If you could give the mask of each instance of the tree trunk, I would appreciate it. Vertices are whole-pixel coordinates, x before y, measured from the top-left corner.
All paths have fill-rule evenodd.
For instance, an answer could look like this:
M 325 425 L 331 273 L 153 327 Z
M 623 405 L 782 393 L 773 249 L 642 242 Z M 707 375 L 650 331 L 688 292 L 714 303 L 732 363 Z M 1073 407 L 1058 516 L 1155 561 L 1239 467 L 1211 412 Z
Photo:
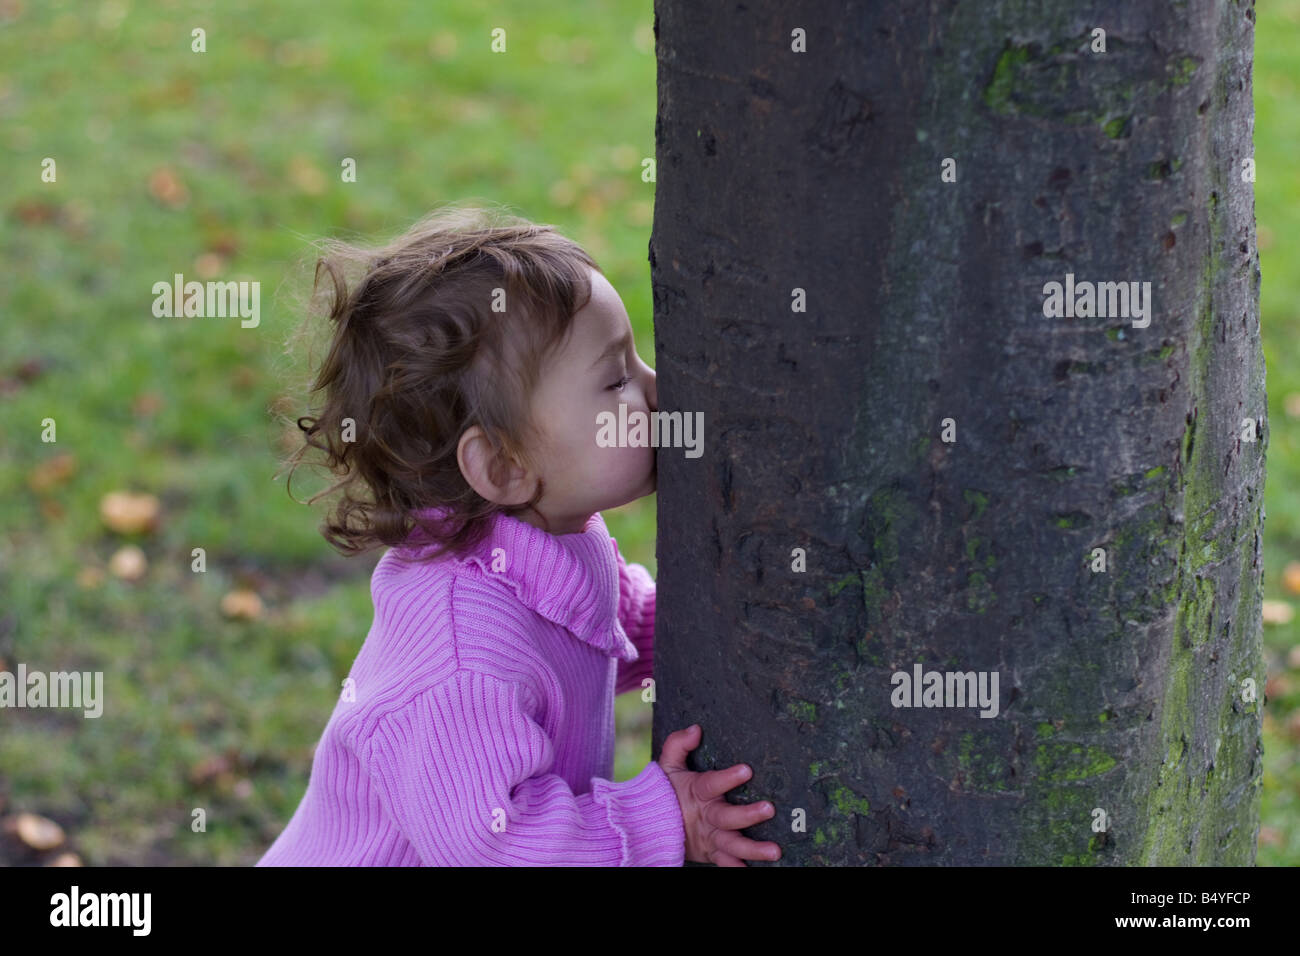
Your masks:
M 816 4 L 814 13 L 774 0 L 724 5 L 655 0 L 659 95 L 656 205 L 651 250 L 660 410 L 704 413 L 703 456 L 660 447 L 655 755 L 668 733 L 697 721 L 705 729 L 693 770 L 750 763 L 756 776 L 733 800 L 771 799 L 778 816 L 745 835 L 782 844 L 785 864 L 1252 864 L 1261 780 L 1261 546 L 1266 414 L 1251 173 L 1253 5 L 1209 0 L 1156 4 L 1102 1 L 1091 19 L 1072 0 Z M 1085 283 L 1150 282 L 1146 319 L 1111 286 L 1088 315 Z M 961 702 L 951 672 L 998 680 L 996 712 Z M 1075 308 L 1054 314 L 1072 282 Z

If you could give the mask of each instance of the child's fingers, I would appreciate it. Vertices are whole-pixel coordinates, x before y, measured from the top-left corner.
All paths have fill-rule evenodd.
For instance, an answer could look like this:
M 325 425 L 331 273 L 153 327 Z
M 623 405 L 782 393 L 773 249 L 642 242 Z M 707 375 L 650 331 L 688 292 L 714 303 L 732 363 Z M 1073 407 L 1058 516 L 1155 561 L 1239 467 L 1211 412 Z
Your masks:
M 692 727 L 674 732 L 665 739 L 659 762 L 661 766 L 670 765 L 676 768 L 685 767 L 687 756 L 698 744 L 699 725 L 692 725 Z
M 780 860 L 781 852 L 779 845 L 769 841 L 759 842 L 744 837 L 732 830 L 718 830 L 714 840 L 714 845 L 717 852 L 728 854 L 737 858 L 766 861 Z
M 738 830 L 753 826 L 775 816 L 775 811 L 770 804 L 764 802 L 736 805 L 719 801 L 707 804 L 704 814 L 706 821 L 715 826 L 730 830 Z
M 752 775 L 747 765 L 739 764 L 725 770 L 709 771 L 699 773 L 692 787 L 693 796 L 702 801 L 711 800 L 748 781 Z

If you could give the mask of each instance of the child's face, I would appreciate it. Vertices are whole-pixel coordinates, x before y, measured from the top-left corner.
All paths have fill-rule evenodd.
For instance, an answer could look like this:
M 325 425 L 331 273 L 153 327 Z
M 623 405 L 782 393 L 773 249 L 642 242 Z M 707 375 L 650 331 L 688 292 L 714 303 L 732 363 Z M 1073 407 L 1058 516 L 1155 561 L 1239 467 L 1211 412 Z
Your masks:
M 532 401 L 532 419 L 544 436 L 540 449 L 532 449 L 545 490 L 535 509 L 547 518 L 553 534 L 581 533 L 593 512 L 616 507 L 656 491 L 655 449 L 649 446 L 649 413 L 657 410 L 656 374 L 636 353 L 630 322 L 620 298 L 603 274 L 589 269 L 592 286 L 592 299 L 575 314 L 570 334 L 544 365 Z M 600 412 L 612 413 L 617 424 L 620 403 L 627 404 L 627 432 L 630 436 L 638 414 L 647 416 L 646 445 L 636 447 L 601 447 L 597 442 Z

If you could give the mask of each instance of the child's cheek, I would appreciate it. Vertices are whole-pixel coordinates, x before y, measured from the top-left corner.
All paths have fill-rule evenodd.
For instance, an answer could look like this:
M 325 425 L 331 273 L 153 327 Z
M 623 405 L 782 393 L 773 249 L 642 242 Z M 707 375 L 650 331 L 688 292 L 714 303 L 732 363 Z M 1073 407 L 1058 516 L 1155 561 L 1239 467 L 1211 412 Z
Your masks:
M 655 448 L 651 446 L 626 449 L 629 453 L 628 457 L 629 471 L 628 477 L 629 483 L 639 487 L 656 467 Z
M 635 446 L 622 446 L 603 450 L 603 460 L 599 465 L 596 477 L 610 488 L 625 489 L 630 486 L 640 484 L 644 479 L 652 460 L 646 457 L 646 453 L 654 450 Z

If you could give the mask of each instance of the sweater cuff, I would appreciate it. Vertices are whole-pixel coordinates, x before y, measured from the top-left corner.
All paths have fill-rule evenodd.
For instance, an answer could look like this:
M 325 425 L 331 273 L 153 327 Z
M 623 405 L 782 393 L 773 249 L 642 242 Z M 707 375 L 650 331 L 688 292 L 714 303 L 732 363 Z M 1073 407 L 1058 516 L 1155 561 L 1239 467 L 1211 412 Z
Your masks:
M 599 778 L 593 778 L 593 794 L 596 802 L 605 807 L 610 824 L 619 832 L 622 842 L 622 866 L 683 866 L 685 859 L 685 835 L 680 806 L 673 786 L 658 763 L 651 761 L 634 779 L 617 783 Z

